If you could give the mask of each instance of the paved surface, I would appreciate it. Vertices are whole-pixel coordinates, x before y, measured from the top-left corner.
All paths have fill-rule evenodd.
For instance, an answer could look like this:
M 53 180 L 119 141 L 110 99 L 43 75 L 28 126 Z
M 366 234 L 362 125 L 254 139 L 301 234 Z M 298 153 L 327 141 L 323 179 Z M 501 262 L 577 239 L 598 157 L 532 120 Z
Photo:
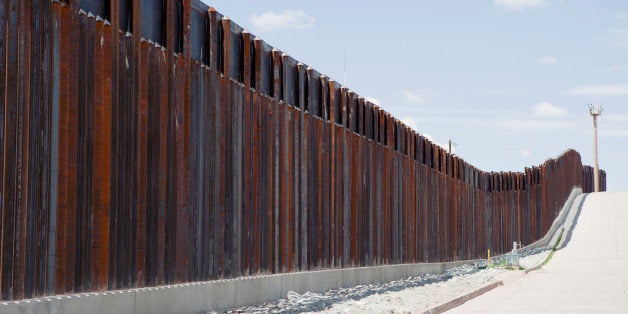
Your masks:
M 586 197 L 579 217 L 570 240 L 565 248 L 557 251 L 550 263 L 539 270 L 510 281 L 504 281 L 505 285 L 495 289 L 452 310 L 451 313 L 486 312 L 502 313 L 533 312 L 540 313 L 609 312 L 628 313 L 628 192 L 592 193 Z

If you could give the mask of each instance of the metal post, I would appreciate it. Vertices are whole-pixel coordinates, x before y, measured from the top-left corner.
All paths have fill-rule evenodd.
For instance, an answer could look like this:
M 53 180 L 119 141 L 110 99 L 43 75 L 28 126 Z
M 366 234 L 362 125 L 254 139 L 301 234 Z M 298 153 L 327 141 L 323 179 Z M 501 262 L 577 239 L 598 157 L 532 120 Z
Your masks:
M 589 105 L 590 114 L 593 118 L 593 123 L 594 145 L 594 192 L 599 192 L 599 174 L 597 141 L 597 117 L 600 116 L 603 110 L 599 105 Z
M 457 144 L 458 143 L 454 143 L 452 140 L 448 140 L 448 150 L 449 154 L 452 154 L 452 146 L 456 146 Z

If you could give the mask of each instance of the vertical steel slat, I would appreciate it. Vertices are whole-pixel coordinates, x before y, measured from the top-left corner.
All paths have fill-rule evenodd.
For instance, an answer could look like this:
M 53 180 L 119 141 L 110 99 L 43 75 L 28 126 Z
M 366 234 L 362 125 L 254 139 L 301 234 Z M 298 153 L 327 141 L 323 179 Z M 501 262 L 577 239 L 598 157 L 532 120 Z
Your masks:
M 252 180 L 252 239 L 251 237 L 252 256 L 251 265 L 252 273 L 258 273 L 261 269 L 261 251 L 264 249 L 261 240 L 261 217 L 265 214 L 262 210 L 261 197 L 263 195 L 261 191 L 264 185 L 264 178 L 261 174 L 260 168 L 262 160 L 261 147 L 261 139 L 260 134 L 262 133 L 261 124 L 262 101 L 259 92 L 254 92 L 251 106 L 252 116 L 252 120 L 251 124 L 252 128 Z
M 17 127 L 15 123 L 17 119 L 18 61 L 17 25 L 19 20 L 17 14 L 17 0 L 6 3 L 5 20 L 1 21 L 6 24 L 3 28 L 6 42 L 2 49 L 6 49 L 5 58 L 6 62 L 2 80 L 3 84 L 3 119 L 3 139 L 2 143 L 3 147 L 2 197 L 1 201 L 2 211 L 2 255 L 1 259 L 2 265 L 0 287 L 3 300 L 12 299 L 13 295 L 12 291 L 13 283 L 14 243 L 13 239 L 15 230 L 14 216 L 15 212 L 15 188 L 16 168 L 17 142 Z
M 1 230 L 4 230 L 4 220 L 3 216 L 4 210 L 4 173 L 5 151 L 5 145 L 7 141 L 7 138 L 5 134 L 5 117 L 8 105 L 6 97 L 7 95 L 7 82 L 6 77 L 8 76 L 7 67 L 7 32 L 8 26 L 7 11 L 10 1 L 7 1 L 0 3 L 0 23 L 2 23 L 0 30 L 0 59 L 0 73 L 4 73 L 0 77 L 0 162 L 0 226 Z M 0 253 L 0 279 L 4 273 L 2 272 L 3 266 L 3 254 Z M 4 242 L 2 241 L 4 232 L 0 232 L 0 249 L 4 247 Z M 0 293 L 0 298 L 4 298 L 4 293 Z M 4 288 L 4 285 L 0 284 L 0 289 Z
M 243 173 L 242 194 L 242 220 L 243 233 L 241 241 L 239 244 L 243 250 L 241 267 L 244 275 L 251 274 L 252 228 L 252 216 L 253 208 L 251 203 L 252 199 L 252 145 L 251 141 L 252 137 L 252 132 L 251 128 L 252 122 L 251 115 L 252 111 L 251 106 L 252 99 L 251 84 L 251 34 L 246 30 L 241 33 L 243 46 L 242 49 L 242 78 L 244 85 L 243 96 L 242 145 L 242 169 Z
M 154 194 L 154 189 L 149 195 L 149 179 L 153 171 L 149 167 L 149 163 L 154 167 L 154 161 L 149 161 L 150 157 L 153 153 L 149 148 L 153 148 L 154 144 L 149 142 L 149 136 L 155 138 L 156 134 L 149 131 L 154 124 L 154 107 L 157 108 L 159 103 L 154 98 L 159 97 L 153 86 L 159 82 L 159 78 L 155 76 L 155 71 L 157 67 L 154 63 L 155 47 L 143 41 L 141 45 L 140 59 L 145 66 L 139 68 L 139 91 L 140 95 L 138 105 L 138 122 L 137 145 L 138 149 L 137 172 L 137 227 L 136 231 L 137 251 L 137 256 L 136 260 L 138 276 L 136 285 L 139 287 L 144 286 L 148 280 L 148 269 L 152 269 L 147 260 L 147 253 L 154 250 L 148 247 L 152 244 L 151 239 L 147 236 L 149 232 L 149 222 L 153 220 L 155 215 L 151 213 L 151 220 L 148 219 L 149 211 L 149 202 L 154 209 L 153 201 L 148 199 Z M 152 276 L 153 271 L 149 272 Z
M 95 76 L 95 98 L 94 121 L 94 204 L 93 212 L 94 216 L 94 241 L 93 256 L 91 268 L 92 284 L 92 289 L 103 290 L 107 289 L 108 279 L 109 233 L 110 205 L 110 187 L 111 144 L 112 78 L 111 74 L 112 60 L 112 51 L 105 46 L 111 45 L 111 34 L 104 23 L 101 21 L 96 23 L 96 37 L 102 40 L 94 40 L 95 60 L 100 60 L 96 63 Z
M 288 169 L 290 154 L 289 146 L 288 125 L 289 107 L 283 102 L 278 103 L 279 115 L 279 122 L 278 126 L 279 130 L 279 165 L 278 169 L 279 173 L 278 177 L 279 181 L 279 209 L 278 222 L 279 240 L 277 244 L 279 253 L 278 257 L 280 266 L 278 271 L 284 272 L 288 271 L 289 249 L 290 245 L 288 237 L 289 223 L 288 224 L 289 199 L 289 189 L 291 186 L 289 168 Z
M 30 47 L 31 43 L 31 3 L 20 2 L 18 8 L 20 19 L 18 29 L 18 82 L 17 103 L 18 108 L 17 121 L 17 161 L 15 227 L 15 240 L 14 254 L 17 262 L 13 265 L 13 291 L 15 298 L 20 299 L 24 297 L 24 292 L 26 276 L 26 262 L 28 253 L 27 243 L 31 241 L 27 235 L 29 224 L 29 199 L 28 191 L 30 187 L 29 168 L 30 144 L 30 133 L 31 115 L 35 116 L 30 107 L 32 102 L 30 84 L 32 84 Z
M 62 290 L 56 292 L 70 292 L 74 291 L 75 284 L 76 240 L 76 214 L 77 206 L 76 201 L 77 181 L 77 162 L 76 157 L 77 147 L 78 117 L 77 90 L 69 87 L 78 85 L 78 53 L 79 41 L 78 36 L 80 33 L 72 30 L 78 29 L 78 14 L 74 11 L 70 10 L 65 17 L 72 19 L 65 31 L 67 31 L 69 36 L 65 38 L 62 46 L 69 45 L 70 48 L 64 61 L 67 70 L 63 73 L 62 82 L 63 87 L 68 89 L 66 96 L 61 98 L 65 101 L 61 105 L 63 108 L 63 120 L 59 123 L 64 126 L 65 146 L 64 148 L 67 152 L 62 160 L 66 163 L 62 167 L 67 168 L 67 172 L 61 176 L 66 176 L 64 203 L 60 207 L 65 207 L 66 215 L 64 223 L 65 223 L 64 243 L 65 257 L 64 270 L 61 272 L 64 278 Z
M 290 213 L 290 236 L 292 239 L 292 244 L 291 263 L 293 271 L 302 269 L 301 258 L 302 256 L 300 248 L 302 246 L 301 235 L 301 178 L 301 173 L 300 169 L 301 165 L 301 146 L 300 127 L 301 117 L 300 110 L 294 108 L 291 110 L 292 118 L 292 123 L 289 129 L 291 134 L 292 148 L 292 162 L 291 166 L 292 186 L 291 205 L 292 207 Z
M 39 60 L 34 62 L 38 69 L 38 74 L 41 78 L 38 88 L 41 93 L 37 111 L 40 116 L 38 143 L 39 154 L 36 163 L 35 169 L 39 169 L 37 174 L 38 190 L 35 197 L 37 201 L 36 213 L 37 217 L 36 221 L 35 258 L 33 296 L 43 296 L 48 286 L 48 277 L 47 273 L 49 248 L 49 232 L 51 204 L 51 160 L 52 108 L 51 94 L 52 88 L 52 64 L 51 57 L 52 53 L 51 46 L 52 37 L 51 30 L 52 29 L 50 3 L 44 2 L 39 5 L 41 20 L 39 24 L 41 28 L 41 50 L 37 52 Z M 2 135 L 0 135 L 0 143 L 2 140 Z M 0 147 L 0 155 L 3 151 Z M 0 165 L 2 162 L 0 157 Z
M 178 140 L 182 147 L 178 151 L 181 156 L 180 160 L 181 164 L 178 168 L 178 185 L 179 189 L 178 194 L 179 208 L 181 212 L 177 228 L 182 229 L 187 229 L 186 224 L 189 218 L 189 181 L 186 179 L 189 177 L 190 135 L 190 89 L 191 83 L 189 74 L 190 70 L 191 40 L 191 29 L 188 27 L 183 27 L 182 32 L 183 41 L 182 54 L 177 58 L 178 80 L 183 86 L 177 89 L 180 91 L 178 103 L 180 120 L 179 126 L 180 134 Z M 189 264 L 189 253 L 184 250 L 189 248 L 186 235 L 180 231 L 177 241 L 179 249 L 177 255 L 179 258 L 177 265 L 180 270 L 179 277 L 180 282 L 184 282 L 188 281 L 186 271 Z M 185 1 L 182 6 L 181 21 L 183 25 L 190 25 L 191 19 L 191 3 Z M 174 43 L 174 34 L 175 26 L 167 27 L 169 43 Z M 175 25 L 176 18 L 172 18 L 167 25 Z M 175 11 L 173 8 L 169 17 L 173 17 Z M 169 55 L 174 56 L 171 52 Z
M 42 51 L 40 26 L 41 16 L 39 11 L 40 3 L 32 3 L 30 8 L 31 20 L 30 26 L 31 32 L 29 40 L 30 49 L 26 51 L 28 55 L 30 65 L 29 72 L 29 80 L 26 81 L 30 96 L 27 104 L 29 115 L 26 120 L 29 123 L 24 126 L 25 135 L 28 139 L 27 145 L 28 153 L 25 157 L 26 166 L 24 172 L 27 178 L 27 183 L 23 193 L 25 196 L 25 211 L 26 219 L 24 255 L 25 262 L 24 266 L 26 271 L 24 272 L 23 283 L 24 288 L 23 295 L 24 298 L 32 298 L 34 293 L 35 277 L 36 270 L 35 265 L 37 221 L 36 221 L 38 214 L 42 212 L 37 203 L 41 200 L 37 194 L 40 189 L 39 179 L 36 170 L 41 168 L 37 163 L 40 152 L 38 145 L 38 141 L 44 138 L 46 134 L 39 134 L 39 130 L 44 131 L 45 129 L 41 128 L 40 123 L 42 119 L 43 110 L 39 107 L 41 99 L 40 80 L 42 76 L 38 71 L 41 61 L 38 56 Z

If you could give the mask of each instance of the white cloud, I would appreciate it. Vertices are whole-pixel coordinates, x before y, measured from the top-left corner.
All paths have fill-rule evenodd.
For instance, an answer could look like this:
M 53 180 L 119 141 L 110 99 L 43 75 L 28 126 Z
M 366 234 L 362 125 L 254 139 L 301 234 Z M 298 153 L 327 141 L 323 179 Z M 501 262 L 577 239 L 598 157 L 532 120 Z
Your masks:
M 483 91 L 483 94 L 492 95 L 500 95 L 519 94 L 523 94 L 528 93 L 531 91 L 529 89 L 513 88 L 509 88 L 511 89 L 505 88 L 507 89 L 498 89 Z
M 532 153 L 530 149 L 526 148 L 523 148 L 521 151 L 521 157 L 525 158 L 530 157 Z
M 549 118 L 561 118 L 567 116 L 567 110 L 564 108 L 557 107 L 548 102 L 542 102 L 532 107 L 532 111 L 535 116 Z
M 610 66 L 597 68 L 597 70 L 604 72 L 611 73 L 628 71 L 628 66 L 614 65 L 615 66 Z
M 503 8 L 511 10 L 520 10 L 528 8 L 538 7 L 546 4 L 550 2 L 549 0 L 494 0 L 494 6 Z
M 545 65 L 555 65 L 557 60 L 553 57 L 549 56 L 543 56 L 545 57 L 538 58 L 536 61 L 538 64 Z
M 411 128 L 416 131 L 418 130 L 417 124 L 414 118 L 410 117 L 407 117 L 401 120 L 403 123 Z
M 406 90 L 402 90 L 402 97 L 403 101 L 410 103 L 417 104 L 424 104 L 427 100 L 427 99 L 424 95 L 417 93 L 411 92 Z
M 560 129 L 569 127 L 569 124 L 564 122 L 533 119 L 505 119 L 497 122 L 498 127 L 513 129 L 518 130 L 543 130 Z
M 565 92 L 569 95 L 578 95 L 601 96 L 621 96 L 628 95 L 628 84 L 611 84 L 607 85 L 591 85 L 575 87 Z
M 259 15 L 253 15 L 250 19 L 250 21 L 254 27 L 262 31 L 285 30 L 301 30 L 313 28 L 317 19 L 307 14 L 301 10 L 284 10 L 279 13 L 269 11 Z
M 422 136 L 429 140 L 432 143 L 443 148 L 444 149 L 448 151 L 448 145 L 446 145 L 436 142 L 431 135 L 427 134 L 423 134 Z M 455 153 L 455 150 L 452 146 L 452 153 Z
M 608 115 L 604 115 L 604 120 L 607 120 L 613 122 L 628 122 L 628 114 L 610 114 Z
M 380 106 L 380 102 L 377 98 L 371 97 L 366 97 L 365 99 L 369 102 L 375 105 Z
M 625 29 L 618 28 L 614 29 L 610 29 L 606 31 L 608 34 L 619 35 L 628 35 L 628 29 Z
M 628 130 L 599 130 L 600 136 L 607 137 L 615 137 L 624 138 L 624 137 L 628 138 Z
M 628 13 L 624 12 L 619 12 L 621 13 L 617 13 L 616 16 L 617 18 L 624 19 L 628 19 Z
M 628 50 L 628 29 L 612 29 L 605 31 L 610 35 L 610 39 L 606 43 L 611 47 L 617 48 L 624 49 Z

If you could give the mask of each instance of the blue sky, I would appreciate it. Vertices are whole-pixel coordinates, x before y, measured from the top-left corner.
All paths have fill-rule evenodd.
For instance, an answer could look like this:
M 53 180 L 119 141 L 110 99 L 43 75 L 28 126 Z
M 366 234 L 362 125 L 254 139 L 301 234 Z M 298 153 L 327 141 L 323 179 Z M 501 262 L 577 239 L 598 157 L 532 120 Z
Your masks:
M 438 143 L 455 142 L 454 153 L 485 171 L 521 171 L 526 166 L 537 165 L 569 148 L 579 150 L 585 164 L 592 164 L 592 123 L 586 105 L 590 103 L 600 104 L 605 108 L 599 124 L 600 167 L 608 171 L 608 190 L 628 190 L 628 44 L 628 1 L 514 0 L 450 1 L 308 1 L 202 0 L 278 49 L 340 82 L 364 97 L 372 98 L 388 111 L 420 133 L 428 136 Z M 346 81 L 343 69 L 343 53 L 346 52 Z

